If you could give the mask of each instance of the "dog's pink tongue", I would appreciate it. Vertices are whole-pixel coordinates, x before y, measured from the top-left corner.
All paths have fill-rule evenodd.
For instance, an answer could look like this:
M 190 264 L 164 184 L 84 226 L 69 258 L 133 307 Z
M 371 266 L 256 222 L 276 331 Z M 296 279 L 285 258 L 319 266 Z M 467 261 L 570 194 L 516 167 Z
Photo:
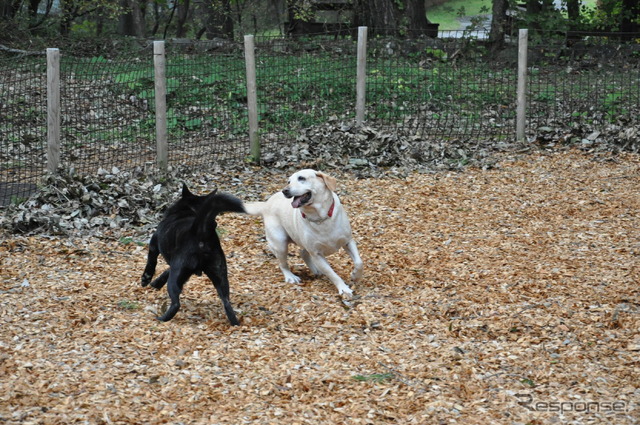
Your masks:
M 291 204 L 293 208 L 299 208 L 301 205 L 301 197 L 294 197 L 292 202 Z

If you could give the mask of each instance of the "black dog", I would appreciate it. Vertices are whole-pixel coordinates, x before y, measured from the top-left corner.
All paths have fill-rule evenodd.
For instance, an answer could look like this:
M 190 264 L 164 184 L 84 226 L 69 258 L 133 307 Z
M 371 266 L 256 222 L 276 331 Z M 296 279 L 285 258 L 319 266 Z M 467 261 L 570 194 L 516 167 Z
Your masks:
M 213 283 L 223 304 L 227 316 L 232 325 L 238 325 L 239 322 L 230 303 L 226 259 L 216 232 L 216 216 L 223 212 L 245 212 L 241 201 L 232 195 L 213 192 L 205 196 L 193 195 L 184 183 L 181 198 L 168 209 L 150 241 L 147 263 L 141 281 L 143 287 L 150 285 L 158 290 L 166 284 L 171 301 L 170 308 L 158 319 L 162 321 L 170 321 L 180 309 L 180 296 L 183 286 L 192 275 L 200 275 L 204 272 Z M 168 269 L 151 283 L 160 253 L 169 265 Z

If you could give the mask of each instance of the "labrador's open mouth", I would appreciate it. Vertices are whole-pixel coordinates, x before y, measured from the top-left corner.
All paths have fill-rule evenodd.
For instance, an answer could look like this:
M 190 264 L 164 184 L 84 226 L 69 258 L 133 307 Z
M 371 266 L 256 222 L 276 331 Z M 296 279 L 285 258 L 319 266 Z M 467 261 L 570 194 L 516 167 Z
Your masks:
M 310 201 L 312 196 L 311 192 L 308 192 L 300 196 L 294 196 L 291 204 L 293 208 L 299 208 L 305 205 Z

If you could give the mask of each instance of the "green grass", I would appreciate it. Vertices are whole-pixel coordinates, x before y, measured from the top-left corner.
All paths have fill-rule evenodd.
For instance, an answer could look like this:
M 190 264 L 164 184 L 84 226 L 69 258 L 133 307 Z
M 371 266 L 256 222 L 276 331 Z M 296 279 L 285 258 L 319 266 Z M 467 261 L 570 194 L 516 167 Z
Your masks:
M 490 13 L 492 4 L 491 0 L 453 0 L 444 4 L 430 8 L 426 11 L 429 21 L 440 24 L 439 30 L 463 30 L 459 20 L 460 12 L 464 16 L 474 16 L 474 15 Z
M 360 375 L 354 375 L 352 378 L 357 381 L 364 382 L 369 382 L 382 383 L 386 381 L 394 378 L 394 375 L 390 373 L 386 373 L 382 374 Z
M 125 245 L 134 244 L 138 246 L 146 246 L 146 242 L 138 241 L 131 237 L 124 237 L 120 238 L 119 242 Z
M 122 300 L 118 302 L 118 307 L 125 310 L 137 310 L 141 309 L 141 307 L 137 302 L 126 300 Z

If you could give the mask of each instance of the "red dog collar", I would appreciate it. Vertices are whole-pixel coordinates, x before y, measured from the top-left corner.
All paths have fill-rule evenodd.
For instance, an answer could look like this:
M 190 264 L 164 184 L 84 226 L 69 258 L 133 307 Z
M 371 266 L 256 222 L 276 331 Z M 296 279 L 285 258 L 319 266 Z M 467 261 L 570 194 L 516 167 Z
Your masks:
M 332 217 L 335 205 L 335 201 L 334 201 L 329 209 L 327 214 L 330 219 Z M 301 210 L 302 217 L 306 219 L 307 218 L 305 214 Z

